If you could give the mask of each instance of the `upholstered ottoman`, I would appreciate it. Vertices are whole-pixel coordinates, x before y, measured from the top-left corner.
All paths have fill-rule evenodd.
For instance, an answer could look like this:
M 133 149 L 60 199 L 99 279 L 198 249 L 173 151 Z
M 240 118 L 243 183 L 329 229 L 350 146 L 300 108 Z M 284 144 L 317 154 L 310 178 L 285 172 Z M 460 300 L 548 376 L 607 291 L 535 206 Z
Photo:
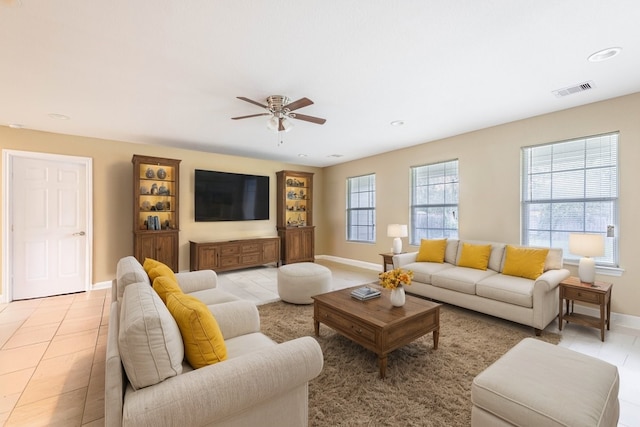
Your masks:
M 618 400 L 619 378 L 617 367 L 601 360 L 568 349 L 527 337 L 515 346 L 473 380 L 471 391 L 472 409 L 472 426 L 581 426 L 616 426 L 619 415 L 619 404 Z
M 309 262 L 298 263 L 290 264 L 279 267 L 277 277 L 278 292 L 282 300 L 288 302 L 298 304 L 309 304 L 313 303 L 312 296 L 330 291 L 331 287 L 331 271 L 326 267 Z

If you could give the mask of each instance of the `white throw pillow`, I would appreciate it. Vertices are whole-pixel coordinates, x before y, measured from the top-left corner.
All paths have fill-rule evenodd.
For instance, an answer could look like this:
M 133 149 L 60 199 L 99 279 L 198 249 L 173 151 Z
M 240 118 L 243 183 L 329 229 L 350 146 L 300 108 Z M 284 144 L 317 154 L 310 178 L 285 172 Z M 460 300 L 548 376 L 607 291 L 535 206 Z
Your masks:
M 147 284 L 143 282 L 129 285 L 125 289 L 120 312 L 120 325 L 118 339 L 120 356 L 129 381 L 134 389 L 146 387 L 182 373 L 182 364 L 184 357 L 184 348 L 179 328 L 163 302 L 154 290 Z

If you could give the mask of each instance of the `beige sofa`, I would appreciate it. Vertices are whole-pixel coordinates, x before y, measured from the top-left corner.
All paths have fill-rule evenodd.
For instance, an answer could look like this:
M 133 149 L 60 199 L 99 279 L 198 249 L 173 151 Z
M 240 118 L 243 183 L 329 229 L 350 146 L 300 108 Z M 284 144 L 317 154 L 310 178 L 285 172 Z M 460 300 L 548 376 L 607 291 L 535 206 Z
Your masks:
M 278 344 L 260 332 L 260 320 L 256 305 L 216 288 L 216 274 L 212 271 L 200 271 L 176 274 L 181 289 L 204 302 L 217 320 L 225 342 L 228 360 L 194 370 L 184 359 L 184 351 L 180 331 L 163 302 L 151 286 L 149 278 L 138 261 L 132 257 L 125 257 L 118 262 L 116 278 L 113 284 L 106 355 L 105 402 L 105 426 L 112 426 L 246 426 L 250 425 L 273 426 L 304 426 L 308 424 L 308 382 L 321 372 L 323 365 L 323 353 L 313 337 L 304 337 Z
M 414 278 L 412 284 L 404 288 L 407 292 L 437 300 L 533 327 L 537 334 L 556 318 L 558 313 L 558 284 L 570 275 L 569 270 L 563 268 L 562 248 L 550 248 L 544 264 L 544 272 L 535 280 L 503 274 L 506 244 L 497 242 L 448 239 L 443 263 L 416 261 L 418 252 L 405 253 L 392 256 L 394 267 L 414 271 Z M 457 266 L 464 242 L 476 245 L 492 245 L 487 270 Z

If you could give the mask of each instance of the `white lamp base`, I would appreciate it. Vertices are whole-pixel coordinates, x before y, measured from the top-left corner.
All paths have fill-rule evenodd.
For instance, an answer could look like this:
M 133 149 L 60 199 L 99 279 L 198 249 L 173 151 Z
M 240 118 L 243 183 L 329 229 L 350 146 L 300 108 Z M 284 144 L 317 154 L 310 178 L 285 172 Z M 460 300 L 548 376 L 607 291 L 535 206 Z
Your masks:
M 398 254 L 402 252 L 402 240 L 400 237 L 396 237 L 393 241 L 393 252 L 394 254 Z
M 582 257 L 579 262 L 578 274 L 581 281 L 582 282 L 591 284 L 595 282 L 595 259 L 587 257 Z

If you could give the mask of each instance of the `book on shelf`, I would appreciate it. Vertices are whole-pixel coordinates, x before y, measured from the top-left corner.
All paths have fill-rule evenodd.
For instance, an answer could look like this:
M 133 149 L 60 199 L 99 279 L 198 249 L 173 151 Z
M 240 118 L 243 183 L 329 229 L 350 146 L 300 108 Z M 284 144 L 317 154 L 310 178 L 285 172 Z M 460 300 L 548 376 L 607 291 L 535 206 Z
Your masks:
M 361 300 L 366 300 L 378 297 L 382 294 L 379 290 L 371 288 L 366 286 L 355 289 L 351 293 L 351 297 Z

